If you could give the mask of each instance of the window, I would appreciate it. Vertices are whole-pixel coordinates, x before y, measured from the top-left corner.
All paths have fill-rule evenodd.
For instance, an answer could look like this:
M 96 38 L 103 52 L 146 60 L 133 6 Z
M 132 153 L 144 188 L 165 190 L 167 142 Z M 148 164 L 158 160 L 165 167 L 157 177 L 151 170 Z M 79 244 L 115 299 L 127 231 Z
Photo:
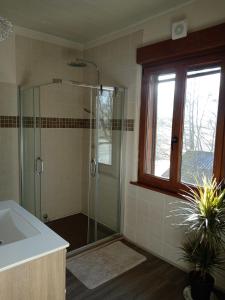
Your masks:
M 100 92 L 99 99 L 99 126 L 98 143 L 98 147 L 99 163 L 107 165 L 112 165 L 112 131 L 113 109 L 113 90 L 111 89 L 105 89 Z
M 185 99 L 183 133 L 181 165 L 181 182 L 194 184 L 196 180 L 201 183 L 202 176 L 205 176 L 210 179 L 213 174 L 213 167 L 215 143 L 216 129 L 218 108 L 219 92 L 220 88 L 221 68 L 217 66 L 216 68 L 195 70 L 187 72 L 186 77 L 186 86 Z
M 174 100 L 175 82 L 176 74 L 174 73 L 161 75 L 157 74 L 152 74 L 149 83 L 152 87 L 153 94 L 149 98 L 149 105 L 147 125 L 149 134 L 152 134 L 146 142 L 146 152 L 148 156 L 146 168 L 146 172 L 155 176 L 166 178 L 169 178 L 170 166 L 171 142 L 172 128 L 173 108 Z
M 138 179 L 139 183 L 171 192 L 177 192 L 181 189 L 185 189 L 187 184 L 194 185 L 197 180 L 200 184 L 203 176 L 209 178 L 213 176 L 220 180 L 223 178 L 223 155 L 225 110 L 224 112 L 225 101 L 222 90 L 222 78 L 224 75 L 224 60 L 219 57 L 216 62 L 214 55 L 211 63 L 210 55 L 202 58 L 188 59 L 158 67 L 145 67 L 143 70 L 141 116 L 139 150 L 139 170 Z

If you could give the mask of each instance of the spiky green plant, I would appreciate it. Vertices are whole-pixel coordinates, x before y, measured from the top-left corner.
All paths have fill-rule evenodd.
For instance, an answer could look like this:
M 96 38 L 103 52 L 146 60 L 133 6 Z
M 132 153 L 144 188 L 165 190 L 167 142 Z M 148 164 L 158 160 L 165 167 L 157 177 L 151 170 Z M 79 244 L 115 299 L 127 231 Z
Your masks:
M 186 239 L 183 243 L 181 248 L 183 251 L 183 260 L 188 262 L 194 266 L 195 270 L 200 272 L 202 278 L 206 278 L 205 277 L 207 273 L 213 274 L 215 270 L 225 270 L 224 265 L 225 267 L 225 259 L 222 247 L 219 244 L 215 247 L 209 247 L 209 245 L 205 242 L 203 242 L 199 243 L 197 239 L 196 241 L 196 236 L 191 236 Z
M 224 248 L 225 226 L 225 189 L 221 189 L 221 184 L 218 184 L 215 178 L 209 180 L 205 176 L 202 181 L 202 185 L 197 184 L 197 188 L 196 189 L 188 187 L 189 191 L 182 195 L 187 201 L 181 201 L 182 205 L 177 209 L 173 211 L 177 216 L 181 216 L 183 220 L 180 225 L 186 226 L 187 237 L 182 246 L 182 249 L 184 253 L 184 260 L 188 261 L 196 266 L 203 277 L 207 272 L 211 272 L 213 268 L 217 268 L 225 263 L 224 256 L 225 251 Z

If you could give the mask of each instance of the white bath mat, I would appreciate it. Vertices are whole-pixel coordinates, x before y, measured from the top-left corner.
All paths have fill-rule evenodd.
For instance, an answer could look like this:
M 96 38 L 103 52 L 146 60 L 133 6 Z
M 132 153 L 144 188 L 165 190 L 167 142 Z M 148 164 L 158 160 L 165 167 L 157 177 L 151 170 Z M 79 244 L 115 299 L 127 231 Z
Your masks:
M 146 257 L 145 257 L 119 241 L 118 241 L 104 247 L 73 257 L 67 260 L 67 267 L 88 289 L 93 289 L 106 282 L 114 278 L 131 269 L 146 260 Z

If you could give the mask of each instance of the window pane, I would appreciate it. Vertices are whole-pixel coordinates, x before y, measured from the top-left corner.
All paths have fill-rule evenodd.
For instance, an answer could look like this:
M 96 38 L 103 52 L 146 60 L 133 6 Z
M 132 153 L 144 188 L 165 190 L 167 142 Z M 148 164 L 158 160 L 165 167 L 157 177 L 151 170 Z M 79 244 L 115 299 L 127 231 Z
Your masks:
M 147 165 L 147 173 L 160 177 L 169 178 L 170 170 L 171 139 L 172 129 L 173 107 L 174 102 L 175 80 L 175 74 L 165 74 L 157 76 L 155 86 L 155 92 L 156 96 L 153 99 L 154 104 L 150 106 L 150 111 L 152 107 L 153 113 L 149 111 L 149 131 L 152 132 L 152 137 L 148 141 L 147 145 L 148 153 L 150 153 L 149 157 L 149 161 Z
M 182 163 L 181 168 L 181 182 L 195 184 L 197 179 L 200 184 L 202 181 L 202 177 L 212 178 L 213 172 L 214 152 L 215 142 L 218 104 L 220 82 L 220 68 L 216 68 L 212 69 L 205 69 L 187 72 L 187 76 L 185 102 L 184 130 L 183 135 Z
M 220 72 L 221 68 L 219 67 L 215 67 L 217 68 L 212 68 L 202 69 L 198 70 L 190 71 L 187 73 L 187 77 L 192 77 L 190 76 L 198 74 L 202 74 L 204 75 L 206 73 L 211 73 L 211 74 L 215 72 L 215 73 Z
M 110 165 L 112 165 L 112 132 L 113 110 L 113 90 L 110 90 L 106 89 L 108 90 L 103 90 L 100 96 L 99 97 L 99 125 L 98 146 L 98 159 L 99 163 Z
M 172 73 L 171 74 L 167 74 L 159 75 L 158 77 L 158 81 L 163 81 L 168 80 L 175 79 L 176 75 L 177 74 Z

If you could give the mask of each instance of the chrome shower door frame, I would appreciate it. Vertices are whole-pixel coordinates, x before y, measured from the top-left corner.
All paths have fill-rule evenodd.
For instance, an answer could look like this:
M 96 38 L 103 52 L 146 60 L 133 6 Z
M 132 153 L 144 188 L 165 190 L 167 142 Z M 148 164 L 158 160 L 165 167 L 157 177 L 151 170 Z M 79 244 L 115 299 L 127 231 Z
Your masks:
M 70 80 L 57 79 L 53 79 L 53 81 L 48 83 L 30 87 L 19 87 L 19 100 L 20 122 L 20 194 L 20 201 L 22 205 L 24 205 L 23 192 L 25 187 L 24 176 L 24 139 L 23 116 L 23 107 L 22 99 L 23 93 L 30 89 L 33 89 L 33 98 L 38 90 L 38 107 L 39 111 L 38 116 L 41 121 L 40 106 L 40 87 L 45 86 L 68 84 L 78 87 L 89 89 L 91 94 L 90 99 L 91 104 L 90 121 L 89 146 L 89 164 L 93 158 L 96 162 L 95 189 L 94 201 L 95 217 L 95 226 L 94 243 L 98 242 L 97 230 L 98 216 L 97 218 L 99 204 L 98 189 L 99 176 L 98 159 L 98 146 L 96 146 L 94 153 L 92 149 L 93 135 L 94 131 L 92 127 L 95 122 L 95 135 L 94 140 L 96 145 L 98 145 L 98 131 L 99 117 L 98 111 L 99 107 L 99 94 L 102 89 L 108 89 L 121 90 L 125 93 L 126 89 L 122 87 L 103 87 Z M 117 223 L 118 232 L 112 235 L 112 237 L 118 237 L 121 233 L 123 222 L 123 209 L 122 184 L 122 173 L 123 169 L 122 165 L 123 153 L 123 134 L 124 106 L 124 98 L 123 100 L 121 116 L 122 127 L 121 129 L 120 164 L 120 172 L 118 182 L 119 182 L 118 191 L 118 216 Z M 35 197 L 35 215 L 41 219 L 42 219 L 41 196 L 41 174 L 37 174 L 35 171 L 35 162 L 34 164 Z M 37 143 L 37 138 L 40 138 L 40 147 L 39 152 L 33 155 L 37 158 L 41 158 L 41 125 L 38 129 L 36 125 L 37 115 L 33 114 L 34 126 L 34 149 L 36 149 Z M 88 204 L 88 232 L 87 241 L 90 241 L 90 203 L 93 199 L 93 195 L 91 183 L 93 182 L 90 171 L 89 169 Z M 96 96 L 95 105 L 95 115 L 93 112 L 93 96 L 94 92 Z M 105 239 L 107 240 L 111 237 L 107 237 Z M 95 116 L 96 120 L 94 120 L 94 114 Z
M 19 116 L 19 142 L 20 172 L 19 170 L 20 176 L 19 180 L 20 182 L 20 204 L 25 208 L 36 216 L 40 219 L 42 218 L 41 199 L 41 171 L 37 171 L 37 167 L 38 162 L 41 158 L 41 129 L 39 119 L 40 121 L 40 89 L 38 86 L 22 90 L 19 86 L 18 92 L 19 96 L 18 102 Z M 28 160 L 27 150 L 24 146 L 26 142 L 31 137 L 31 145 L 33 149 L 30 149 L 32 157 L 30 161 L 25 161 L 25 155 Z M 29 100 L 30 112 L 25 111 L 25 106 L 24 101 Z M 30 181 L 30 185 L 26 182 L 29 176 L 26 176 L 27 172 L 30 173 L 30 177 L 33 177 Z M 25 99 L 26 93 L 30 93 L 30 97 L 27 99 Z M 25 115 L 28 113 L 30 115 Z M 28 188 L 31 190 L 26 190 Z

